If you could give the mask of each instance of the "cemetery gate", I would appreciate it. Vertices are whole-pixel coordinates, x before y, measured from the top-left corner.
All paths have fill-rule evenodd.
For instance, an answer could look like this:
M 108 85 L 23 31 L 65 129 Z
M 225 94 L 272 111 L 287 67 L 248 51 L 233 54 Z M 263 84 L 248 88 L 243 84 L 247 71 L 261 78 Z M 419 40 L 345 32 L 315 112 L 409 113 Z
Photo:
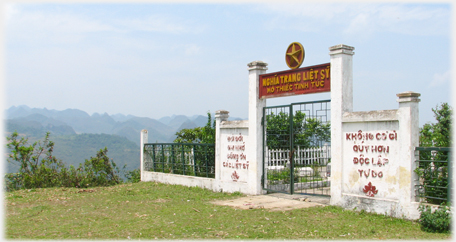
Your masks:
M 331 148 L 330 141 L 331 134 L 330 127 L 330 100 L 324 100 L 310 102 L 294 103 L 287 105 L 264 107 L 263 112 L 263 169 L 262 184 L 263 188 L 269 192 L 284 192 L 292 194 L 296 193 L 320 195 L 330 195 L 330 165 L 328 165 L 330 161 Z

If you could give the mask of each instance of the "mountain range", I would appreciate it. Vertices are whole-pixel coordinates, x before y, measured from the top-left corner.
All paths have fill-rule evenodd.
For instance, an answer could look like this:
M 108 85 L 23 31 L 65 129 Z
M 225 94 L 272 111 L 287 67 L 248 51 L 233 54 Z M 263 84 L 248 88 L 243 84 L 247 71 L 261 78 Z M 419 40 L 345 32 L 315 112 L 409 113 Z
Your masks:
M 17 129 L 41 129 L 49 131 L 55 135 L 66 135 L 87 133 L 94 134 L 111 134 L 125 137 L 139 145 L 140 141 L 140 131 L 144 129 L 148 130 L 150 142 L 172 142 L 175 138 L 175 133 L 184 128 L 192 128 L 204 126 L 207 122 L 207 117 L 202 115 L 195 115 L 190 117 L 182 115 L 176 115 L 164 117 L 157 120 L 145 117 L 139 117 L 131 115 L 116 114 L 112 115 L 95 113 L 91 115 L 83 111 L 76 109 L 68 109 L 61 111 L 51 110 L 44 108 L 30 108 L 24 105 L 19 106 L 13 106 L 5 111 L 7 132 Z
M 90 115 L 82 110 L 74 109 L 67 109 L 62 111 L 52 110 L 45 108 L 31 108 L 25 105 L 9 107 L 5 112 L 5 130 L 7 136 L 16 131 L 23 136 L 27 137 L 32 142 L 43 139 L 46 132 L 51 132 L 51 140 L 55 142 L 55 154 L 67 164 L 76 166 L 84 160 L 96 155 L 96 151 L 105 147 L 108 147 L 108 156 L 121 166 L 125 165 L 130 170 L 139 168 L 140 132 L 144 129 L 148 130 L 149 142 L 173 142 L 175 135 L 179 130 L 205 126 L 207 122 L 207 116 L 199 115 L 190 116 L 178 115 L 168 116 L 157 119 L 120 114 L 110 115 L 106 113 L 101 114 L 97 113 Z M 12 164 L 8 164 L 7 172 L 13 172 L 18 168 Z M 230 120 L 239 120 L 239 118 L 230 118 Z

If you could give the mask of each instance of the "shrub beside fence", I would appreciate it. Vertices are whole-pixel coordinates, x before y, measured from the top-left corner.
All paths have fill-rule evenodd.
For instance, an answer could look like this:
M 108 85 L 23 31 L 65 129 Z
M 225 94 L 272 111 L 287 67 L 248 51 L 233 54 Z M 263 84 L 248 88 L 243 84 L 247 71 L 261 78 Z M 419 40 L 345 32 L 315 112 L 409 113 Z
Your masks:
M 147 159 L 144 162 L 144 167 L 145 171 L 149 171 L 184 175 L 202 177 L 215 178 L 215 144 L 182 143 L 146 143 L 144 146 L 144 151 Z
M 420 202 L 425 202 L 435 204 L 441 204 L 446 202 L 450 202 L 451 194 L 452 173 L 451 154 L 451 148 L 437 147 L 416 147 L 414 152 L 418 152 L 416 162 L 418 162 L 417 167 L 415 170 L 418 176 L 418 185 L 416 185 L 416 190 L 417 196 L 421 198 Z

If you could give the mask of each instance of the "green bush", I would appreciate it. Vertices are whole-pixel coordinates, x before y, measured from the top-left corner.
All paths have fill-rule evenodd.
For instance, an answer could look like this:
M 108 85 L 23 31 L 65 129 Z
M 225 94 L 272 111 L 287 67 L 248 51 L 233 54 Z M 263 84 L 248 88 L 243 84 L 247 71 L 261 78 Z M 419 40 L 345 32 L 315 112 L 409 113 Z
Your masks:
M 421 205 L 419 208 L 420 212 L 420 217 L 419 221 L 421 229 L 426 232 L 449 233 L 451 229 L 451 210 L 449 206 L 443 206 L 445 205 L 439 206 L 433 213 L 430 206 Z
M 64 164 L 54 156 L 52 154 L 54 147 L 54 143 L 49 140 L 50 132 L 46 133 L 45 137 L 43 142 L 38 141 L 28 146 L 28 139 L 23 137 L 19 138 L 18 132 L 13 132 L 10 137 L 7 137 L 7 147 L 10 151 L 8 158 L 8 162 L 13 162 L 19 164 L 19 169 L 18 173 L 5 174 L 5 186 L 7 191 L 22 189 L 54 187 L 83 187 L 106 186 L 123 183 L 119 175 L 119 170 L 115 163 L 107 157 L 107 148 L 100 150 L 95 157 L 92 157 L 83 164 L 80 164 L 77 169 L 73 166 L 66 168 Z
M 70 169 L 63 169 L 61 173 L 63 186 L 68 187 L 83 187 L 106 186 L 114 185 L 122 183 L 120 176 L 120 172 L 114 161 L 109 159 L 107 156 L 108 151 L 106 147 L 105 149 L 100 149 L 95 157 L 91 157 L 89 160 L 85 160 L 85 164 L 80 164 L 76 170 L 73 166 L 70 166 Z
M 283 181 L 283 183 L 290 183 L 290 176 L 291 178 L 290 170 L 291 172 L 290 168 L 285 168 L 283 169 L 278 171 L 274 170 L 269 170 L 267 174 L 267 178 L 270 183 L 273 184 L 277 184 L 279 180 L 280 181 Z M 299 182 L 299 178 L 296 174 L 294 177 L 294 183 Z M 298 173 L 297 172 L 297 168 L 293 169 L 295 170 L 294 174 Z
M 140 169 L 135 169 L 131 171 L 127 171 L 125 177 L 126 175 L 127 181 L 127 182 L 134 183 L 140 182 L 141 180 L 141 176 Z

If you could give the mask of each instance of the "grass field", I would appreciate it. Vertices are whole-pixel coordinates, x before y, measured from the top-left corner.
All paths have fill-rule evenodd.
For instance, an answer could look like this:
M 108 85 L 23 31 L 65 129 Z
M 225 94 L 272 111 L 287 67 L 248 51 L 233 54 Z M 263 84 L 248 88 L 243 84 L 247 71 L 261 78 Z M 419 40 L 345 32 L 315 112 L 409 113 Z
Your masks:
M 417 222 L 360 212 L 351 211 L 332 206 L 310 208 L 271 212 L 265 209 L 243 210 L 211 204 L 212 200 L 231 199 L 241 196 L 240 194 L 215 193 L 207 190 L 149 182 L 119 185 L 111 187 L 99 187 L 88 189 L 64 188 L 36 189 L 4 193 L 6 224 L 5 235 L 7 239 L 117 239 L 124 240 L 181 239 L 185 240 L 198 239 L 289 239 L 297 240 L 306 239 L 366 240 L 387 239 L 417 239 L 422 240 L 451 239 L 451 234 L 428 233 L 421 231 Z

